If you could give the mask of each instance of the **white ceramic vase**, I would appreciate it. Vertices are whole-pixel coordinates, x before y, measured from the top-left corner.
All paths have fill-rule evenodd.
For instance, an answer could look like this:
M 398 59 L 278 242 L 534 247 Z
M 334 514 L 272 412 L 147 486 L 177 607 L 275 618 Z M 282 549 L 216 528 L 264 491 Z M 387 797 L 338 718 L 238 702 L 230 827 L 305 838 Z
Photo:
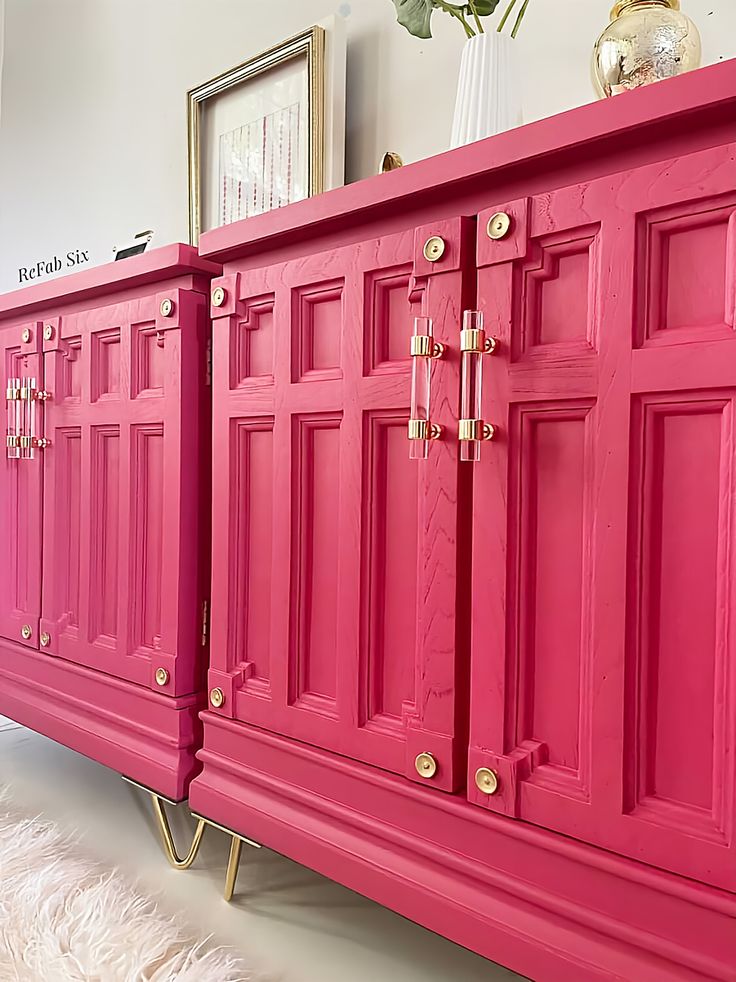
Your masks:
M 507 34 L 490 31 L 468 39 L 463 49 L 451 138 L 451 147 L 455 148 L 518 126 L 522 120 L 521 91 L 517 60 L 517 42 Z

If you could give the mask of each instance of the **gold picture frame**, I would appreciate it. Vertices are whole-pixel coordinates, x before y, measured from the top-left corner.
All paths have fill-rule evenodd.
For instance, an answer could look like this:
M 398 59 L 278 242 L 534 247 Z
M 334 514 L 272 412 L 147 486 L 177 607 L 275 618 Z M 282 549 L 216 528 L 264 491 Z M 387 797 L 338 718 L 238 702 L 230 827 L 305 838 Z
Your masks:
M 202 111 L 207 101 L 231 89 L 299 58 L 306 58 L 307 84 L 306 88 L 308 124 L 307 128 L 306 177 L 307 196 L 319 195 L 324 189 L 325 178 L 324 157 L 325 121 L 325 28 L 318 26 L 313 27 L 267 50 L 187 92 L 189 232 L 191 244 L 197 245 L 202 230 Z

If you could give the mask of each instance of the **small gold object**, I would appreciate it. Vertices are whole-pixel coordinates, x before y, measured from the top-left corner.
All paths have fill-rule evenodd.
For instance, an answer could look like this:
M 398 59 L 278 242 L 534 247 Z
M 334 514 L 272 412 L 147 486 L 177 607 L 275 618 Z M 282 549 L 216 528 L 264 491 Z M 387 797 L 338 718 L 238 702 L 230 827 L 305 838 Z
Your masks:
M 25 640 L 29 640 L 32 635 L 32 629 L 30 625 L 26 624 L 22 626 L 21 631 L 22 638 Z
M 498 777 L 495 771 L 489 768 L 480 768 L 476 771 L 475 778 L 475 782 L 478 790 L 487 795 L 492 795 L 497 792 L 499 785 Z
M 155 679 L 157 684 L 162 687 L 167 685 L 169 680 L 169 673 L 164 667 L 159 667 L 156 671 L 155 675 Z
M 460 350 L 463 352 L 467 351 L 474 352 L 486 353 L 490 354 L 495 352 L 497 346 L 497 342 L 495 338 L 487 336 L 485 332 L 482 328 L 461 329 L 460 336 Z
M 419 754 L 415 760 L 415 766 L 417 773 L 423 778 L 430 779 L 437 773 L 437 762 L 431 753 L 425 752 Z
M 492 440 L 495 434 L 495 429 L 492 424 L 487 423 L 480 419 L 460 419 L 458 425 L 458 439 L 461 441 L 467 441 Z
M 44 340 L 48 341 L 52 340 L 54 336 L 54 329 L 52 325 L 47 325 L 44 329 Z
M 503 239 L 509 233 L 511 225 L 511 218 L 506 212 L 498 212 L 491 216 L 487 225 L 487 233 L 490 238 L 494 240 Z
M 161 301 L 160 308 L 160 312 L 163 317 L 169 317 L 172 315 L 174 307 L 173 303 L 171 299 L 166 298 Z
M 221 688 L 215 686 L 210 693 L 210 703 L 215 708 L 221 708 L 225 701 L 225 697 Z
M 380 173 L 386 173 L 398 169 L 404 165 L 404 162 L 401 156 L 395 152 L 387 151 L 382 158 L 379 170 Z
M 423 256 L 430 262 L 436 262 L 441 259 L 445 251 L 445 240 L 439 236 L 431 236 L 426 242 L 423 249 Z
M 618 0 L 611 12 L 611 21 L 594 44 L 593 65 L 596 84 L 601 94 L 608 97 L 698 68 L 701 61 L 701 39 L 696 26 L 680 9 L 680 0 Z
M 32 337 L 32 333 L 30 329 L 27 328 L 22 331 L 22 335 L 21 335 L 23 343 L 29 343 Z
M 35 397 L 37 400 L 42 402 L 47 401 L 51 398 L 51 392 L 44 390 L 40 390 L 35 393 Z
M 411 357 L 441 358 L 444 353 L 444 345 L 439 342 L 435 341 L 431 335 L 412 335 L 410 347 Z
M 214 289 L 212 296 L 212 300 L 213 306 L 217 307 L 221 307 L 224 303 L 226 298 L 226 290 L 222 287 L 218 287 Z
M 50 646 L 51 640 L 50 634 L 44 632 L 40 633 L 40 643 L 41 647 L 46 648 Z
M 43 450 L 48 448 L 51 444 L 51 440 L 46 438 L 38 438 L 31 445 L 39 449 Z
M 443 428 L 439 425 L 423 419 L 409 419 L 408 424 L 408 440 L 436 440 L 440 438 Z

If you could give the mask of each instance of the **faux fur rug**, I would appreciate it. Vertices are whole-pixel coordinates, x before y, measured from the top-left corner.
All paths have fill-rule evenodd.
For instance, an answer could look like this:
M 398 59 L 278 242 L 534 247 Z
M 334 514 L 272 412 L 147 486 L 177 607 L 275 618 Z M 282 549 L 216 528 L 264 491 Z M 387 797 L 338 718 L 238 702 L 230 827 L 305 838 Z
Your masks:
M 28 819 L 13 814 L 6 797 L 0 797 L 0 982 L 249 982 L 254 978 L 239 960 L 224 949 L 213 948 L 207 941 L 196 943 L 181 929 L 178 919 L 162 915 L 154 901 L 138 894 L 118 871 L 110 873 L 85 858 L 72 839 L 51 823 L 37 818 Z

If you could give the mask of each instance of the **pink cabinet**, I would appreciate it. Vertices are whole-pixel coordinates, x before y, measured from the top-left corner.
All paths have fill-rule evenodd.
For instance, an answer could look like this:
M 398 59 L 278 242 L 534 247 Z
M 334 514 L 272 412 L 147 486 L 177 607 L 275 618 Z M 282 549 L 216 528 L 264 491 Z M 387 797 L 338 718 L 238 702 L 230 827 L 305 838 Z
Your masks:
M 209 279 L 220 267 L 199 258 L 191 247 L 173 246 L 4 296 L 0 312 L 8 438 L 0 472 L 2 565 L 0 599 L 0 711 L 58 739 L 166 795 L 181 799 L 195 767 L 200 693 L 204 684 L 203 613 L 207 595 L 209 397 L 205 379 Z
M 201 773 L 191 784 L 194 811 L 297 859 L 530 978 L 553 982 L 734 982 L 736 978 L 736 743 L 733 420 L 736 383 L 736 62 L 730 62 L 518 130 L 203 236 L 200 250 L 225 266 L 213 285 L 213 509 L 212 644 Z

